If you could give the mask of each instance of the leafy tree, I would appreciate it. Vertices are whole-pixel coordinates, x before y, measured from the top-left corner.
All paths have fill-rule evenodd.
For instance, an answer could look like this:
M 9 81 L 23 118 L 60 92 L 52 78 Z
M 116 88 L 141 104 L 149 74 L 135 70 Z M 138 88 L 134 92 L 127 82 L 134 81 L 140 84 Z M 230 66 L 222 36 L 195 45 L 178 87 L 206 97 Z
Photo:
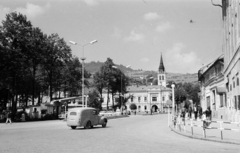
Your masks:
M 52 97 L 53 87 L 56 87 L 57 77 L 61 74 L 60 72 L 61 70 L 71 58 L 71 50 L 70 48 L 63 39 L 58 36 L 58 34 L 52 34 L 47 38 L 46 43 L 46 50 L 44 50 L 44 57 L 43 70 L 46 72 L 49 85 L 50 89 L 50 100 L 52 100 Z
M 16 103 L 18 96 L 17 97 L 18 92 L 17 89 L 20 83 L 19 79 L 27 78 L 29 73 L 28 72 L 28 63 L 26 57 L 28 53 L 28 47 L 29 43 L 27 43 L 31 40 L 30 37 L 32 26 L 31 22 L 27 20 L 26 16 L 13 12 L 11 13 L 6 15 L 6 20 L 2 20 L 2 26 L 0 27 L 1 35 L 0 37 L 1 41 L 1 52 L 0 54 L 3 55 L 0 66 L 3 73 L 3 76 L 1 76 L 1 82 L 6 82 L 5 87 L 7 86 L 11 93 L 12 105 L 13 112 L 16 111 Z
M 95 108 L 99 110 L 102 110 L 102 105 L 101 107 L 102 103 L 102 102 L 98 93 L 96 90 L 94 90 L 88 94 L 89 98 L 89 106 Z
M 113 85 L 114 79 L 115 79 L 113 75 L 113 71 L 116 70 L 111 66 L 114 66 L 114 64 L 112 60 L 113 59 L 107 58 L 107 61 L 102 65 L 100 69 L 100 73 L 103 78 L 100 78 L 99 81 L 103 81 L 104 85 L 104 86 L 107 90 L 107 111 L 108 109 L 109 99 L 109 95 L 111 91 L 110 92 L 111 88 L 111 85 Z

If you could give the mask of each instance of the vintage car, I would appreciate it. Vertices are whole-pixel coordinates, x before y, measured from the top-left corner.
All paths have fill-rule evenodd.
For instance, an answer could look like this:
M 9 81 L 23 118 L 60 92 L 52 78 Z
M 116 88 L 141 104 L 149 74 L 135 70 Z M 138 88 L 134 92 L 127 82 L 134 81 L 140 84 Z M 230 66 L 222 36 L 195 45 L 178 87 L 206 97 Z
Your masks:
M 105 116 L 99 115 L 98 109 L 97 111 L 95 108 L 87 107 L 79 107 L 77 108 L 73 108 L 68 110 L 67 119 L 67 126 L 71 127 L 72 129 L 76 129 L 76 127 L 84 127 L 85 129 L 89 129 L 93 127 L 94 126 L 98 125 L 102 125 L 102 127 L 106 127 L 107 123 L 107 118 L 103 117 Z

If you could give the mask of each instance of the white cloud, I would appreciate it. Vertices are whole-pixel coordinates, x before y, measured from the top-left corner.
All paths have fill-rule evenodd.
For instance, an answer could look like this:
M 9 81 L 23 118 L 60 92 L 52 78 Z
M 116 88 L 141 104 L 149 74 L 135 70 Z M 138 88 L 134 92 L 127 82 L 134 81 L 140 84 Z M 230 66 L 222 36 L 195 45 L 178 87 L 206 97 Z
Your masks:
M 143 16 L 145 20 L 155 20 L 159 18 L 160 18 L 158 14 L 156 13 L 150 12 L 148 13 Z
M 10 8 L 4 7 L 0 5 L 0 22 L 3 20 L 5 20 L 6 14 L 10 13 Z
M 33 18 L 39 15 L 42 15 L 43 14 L 51 7 L 49 3 L 42 7 L 40 6 L 29 3 L 27 3 L 26 6 L 26 8 L 16 8 L 16 11 L 21 13 L 27 16 L 28 17 Z
M 140 61 L 144 63 L 149 62 L 149 59 L 147 58 L 141 58 Z
M 124 38 L 125 41 L 143 41 L 145 37 L 142 33 L 137 33 L 133 30 L 132 30 L 129 36 Z
M 90 6 L 97 5 L 98 4 L 97 0 L 83 0 L 86 4 Z
M 164 32 L 174 27 L 168 22 L 164 22 L 166 23 L 159 24 L 156 28 L 156 31 L 159 32 Z
M 201 60 L 200 60 L 195 52 L 185 52 L 182 50 L 186 48 L 185 47 L 183 43 L 177 43 L 173 45 L 172 48 L 168 49 L 165 55 L 164 60 L 165 58 L 164 64 L 165 62 L 167 66 L 165 67 L 168 67 L 168 72 L 188 73 L 197 73 L 198 70 L 201 65 Z
M 121 38 L 122 32 L 122 30 L 116 27 L 115 26 L 114 31 L 112 35 L 113 37 L 117 38 Z

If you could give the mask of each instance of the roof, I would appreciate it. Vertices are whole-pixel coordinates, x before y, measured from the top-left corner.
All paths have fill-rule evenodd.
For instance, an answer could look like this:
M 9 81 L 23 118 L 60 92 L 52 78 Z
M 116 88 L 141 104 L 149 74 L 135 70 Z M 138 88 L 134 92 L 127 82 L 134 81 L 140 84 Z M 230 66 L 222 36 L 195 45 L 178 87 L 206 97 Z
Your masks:
M 171 91 L 171 89 L 163 86 L 155 85 L 145 86 L 147 85 L 141 85 L 139 86 L 136 85 L 132 86 L 128 86 L 127 89 L 128 92 L 146 92 L 150 90 L 156 90 L 167 91 Z
M 162 54 L 160 58 L 159 72 L 165 72 L 165 68 L 163 63 Z
M 198 75 L 199 81 L 200 79 L 208 70 L 212 68 L 212 66 L 213 66 L 219 61 L 223 61 L 224 59 L 224 55 L 223 54 L 220 56 L 212 62 L 207 65 L 202 67 L 198 72 Z

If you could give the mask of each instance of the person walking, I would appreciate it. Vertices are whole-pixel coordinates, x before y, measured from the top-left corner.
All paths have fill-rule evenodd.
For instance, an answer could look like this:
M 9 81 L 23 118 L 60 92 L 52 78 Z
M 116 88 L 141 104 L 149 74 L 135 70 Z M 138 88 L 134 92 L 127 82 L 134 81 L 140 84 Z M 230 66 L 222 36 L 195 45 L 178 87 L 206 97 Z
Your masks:
M 195 120 L 197 120 L 197 116 L 198 112 L 197 105 L 195 105 L 194 108 L 194 116 Z
M 200 120 L 202 117 L 202 112 L 203 114 L 202 109 L 202 108 L 199 104 L 198 108 L 198 112 Z
M 9 121 L 10 125 L 12 123 L 11 118 L 11 111 L 8 111 L 6 114 L 6 119 L 7 117 L 6 121 L 6 125 Z
M 193 107 L 189 106 L 189 111 L 188 109 L 189 115 L 190 120 L 192 117 L 192 108 Z

